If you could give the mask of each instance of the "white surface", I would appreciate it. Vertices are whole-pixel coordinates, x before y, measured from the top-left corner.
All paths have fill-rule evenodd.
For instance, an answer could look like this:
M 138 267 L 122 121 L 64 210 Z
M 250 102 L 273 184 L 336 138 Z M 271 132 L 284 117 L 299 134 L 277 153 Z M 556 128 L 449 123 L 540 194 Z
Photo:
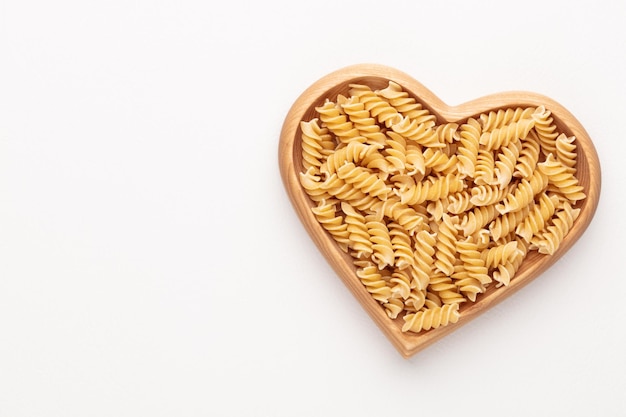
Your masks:
M 0 1 L 0 416 L 189 416 L 456 415 L 623 415 L 626 409 L 624 234 L 626 140 L 623 129 L 626 91 L 626 7 L 623 2 L 523 2 L 508 6 L 498 2 L 396 2 L 350 1 L 287 2 L 125 1 Z M 576 246 L 542 277 L 501 305 L 408 361 L 401 358 L 325 263 L 300 225 L 280 182 L 277 161 L 278 138 L 285 114 L 300 93 L 320 77 L 343 66 L 363 62 L 386 64 L 411 74 L 448 103 L 455 104 L 498 91 L 529 90 L 548 95 L 565 106 L 582 122 L 595 142 L 603 168 L 603 191 L 596 218 Z

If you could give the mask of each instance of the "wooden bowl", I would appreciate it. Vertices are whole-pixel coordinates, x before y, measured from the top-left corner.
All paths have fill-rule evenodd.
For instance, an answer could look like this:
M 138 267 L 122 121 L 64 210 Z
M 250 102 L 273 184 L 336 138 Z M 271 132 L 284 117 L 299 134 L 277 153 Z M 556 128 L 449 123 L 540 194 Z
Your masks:
M 588 134 L 576 118 L 562 106 L 550 98 L 534 93 L 517 91 L 494 94 L 456 106 L 447 105 L 421 84 L 403 72 L 385 66 L 370 64 L 361 64 L 344 68 L 325 76 L 306 89 L 295 102 L 286 117 L 281 133 L 279 147 L 279 163 L 282 180 L 294 207 L 305 228 L 321 252 L 366 311 L 401 354 L 407 358 L 463 325 L 511 295 L 533 280 L 554 263 L 579 239 L 589 224 L 595 212 L 599 199 L 601 180 L 600 165 L 596 151 Z M 507 287 L 496 288 L 492 286 L 473 303 L 463 303 L 458 323 L 418 333 L 402 332 L 402 318 L 391 320 L 380 304 L 372 298 L 355 274 L 355 269 L 351 257 L 340 249 L 334 240 L 319 224 L 310 209 L 315 206 L 300 184 L 299 173 L 303 172 L 300 121 L 318 117 L 314 107 L 322 105 L 326 98 L 335 99 L 338 94 L 348 95 L 349 83 L 368 84 L 373 90 L 385 88 L 391 79 L 400 85 L 437 117 L 438 123 L 459 122 L 489 111 L 512 107 L 535 107 L 543 105 L 551 111 L 555 123 L 561 132 L 576 137 L 577 151 L 577 176 L 588 197 L 575 206 L 581 208 L 581 213 L 556 252 L 549 257 L 533 251 L 528 254 L 514 278 Z

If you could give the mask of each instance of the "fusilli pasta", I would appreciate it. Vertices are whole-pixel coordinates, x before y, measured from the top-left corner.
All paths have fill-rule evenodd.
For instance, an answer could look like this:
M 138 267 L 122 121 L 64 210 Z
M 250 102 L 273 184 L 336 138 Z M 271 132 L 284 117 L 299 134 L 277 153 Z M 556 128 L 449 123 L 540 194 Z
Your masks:
M 443 121 L 394 81 L 390 81 L 386 87 L 376 90 L 365 84 L 349 84 L 348 96 L 322 97 L 313 117 L 300 123 L 301 155 L 300 183 L 311 201 L 312 214 L 320 225 L 353 260 L 355 275 L 392 321 L 403 319 L 402 331 L 423 332 L 459 321 L 466 305 L 479 301 L 487 289 L 510 286 L 528 253 L 554 254 L 578 217 L 585 190 L 576 177 L 577 149 L 574 137 L 560 132 L 550 110 L 543 106 L 503 108 L 457 121 Z

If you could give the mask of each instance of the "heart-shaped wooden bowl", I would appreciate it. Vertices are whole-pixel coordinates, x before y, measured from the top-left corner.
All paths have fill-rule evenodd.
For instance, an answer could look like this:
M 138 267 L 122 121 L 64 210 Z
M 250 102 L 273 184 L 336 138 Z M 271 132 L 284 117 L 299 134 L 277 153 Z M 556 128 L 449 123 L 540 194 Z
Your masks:
M 589 224 L 595 212 L 599 199 L 601 180 L 600 166 L 597 154 L 589 135 L 573 115 L 562 106 L 550 98 L 530 92 L 509 92 L 490 95 L 458 106 L 448 106 L 421 84 L 405 73 L 389 67 L 371 64 L 360 64 L 341 69 L 320 79 L 303 92 L 293 105 L 285 119 L 281 134 L 279 148 L 279 162 L 282 179 L 294 207 L 307 231 L 327 260 L 371 317 L 402 355 L 407 358 L 468 322 L 525 286 L 558 260 L 581 236 Z M 402 320 L 389 318 L 379 303 L 370 295 L 357 277 L 352 258 L 340 249 L 334 240 L 320 225 L 311 210 L 314 204 L 300 184 L 299 175 L 303 171 L 300 122 L 317 117 L 315 107 L 322 105 L 327 98 L 334 100 L 339 93 L 348 96 L 349 84 L 367 84 L 372 90 L 385 88 L 390 80 L 401 86 L 436 117 L 438 123 L 456 122 L 461 123 L 471 117 L 494 110 L 513 107 L 536 107 L 542 105 L 551 111 L 554 122 L 562 133 L 576 137 L 577 151 L 577 176 L 587 195 L 586 199 L 576 205 L 581 211 L 572 228 L 562 242 L 558 250 L 552 256 L 542 255 L 533 250 L 528 254 L 514 278 L 507 287 L 491 287 L 473 303 L 463 303 L 458 323 L 419 333 L 402 332 Z

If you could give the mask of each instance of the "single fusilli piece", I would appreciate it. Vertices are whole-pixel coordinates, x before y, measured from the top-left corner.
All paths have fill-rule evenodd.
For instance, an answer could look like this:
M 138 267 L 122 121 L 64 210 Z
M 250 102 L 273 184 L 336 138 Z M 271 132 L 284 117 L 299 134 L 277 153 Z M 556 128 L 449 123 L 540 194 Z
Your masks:
M 382 97 L 404 117 L 430 128 L 434 126 L 436 122 L 436 118 L 419 103 L 406 92 L 402 90 L 401 86 L 391 80 L 386 88 L 377 91 L 377 94 Z
M 555 194 L 550 194 L 542 193 L 539 198 L 539 202 L 532 205 L 527 216 L 523 220 L 515 229 L 516 234 L 527 242 L 530 242 L 533 236 L 543 231 L 547 223 L 554 213 L 559 200 Z
M 500 128 L 497 128 L 490 132 L 483 132 L 480 138 L 479 143 L 484 146 L 488 150 L 493 150 L 507 145 L 513 141 L 525 139 L 529 132 L 533 127 L 535 122 L 534 119 L 522 119 L 516 122 L 513 122 Z
M 430 233 L 425 230 L 423 230 L 415 235 L 414 252 L 414 256 L 415 262 L 412 268 L 418 290 L 425 290 L 430 280 L 430 277 L 434 268 L 434 257 L 436 249 L 437 239 L 435 233 Z
M 300 123 L 302 146 L 302 155 L 303 165 L 305 170 L 312 166 L 318 169 L 322 165 L 322 161 L 335 149 L 335 143 L 328 129 L 320 127 L 316 118 L 308 122 L 303 121 Z
M 481 257 L 485 264 L 488 269 L 492 269 L 497 268 L 498 265 L 502 265 L 513 258 L 513 257 L 518 255 L 519 250 L 517 241 L 513 240 L 503 245 L 498 245 L 488 249 L 482 250 Z
M 447 275 L 451 275 L 454 269 L 454 264 L 456 256 L 456 243 L 458 231 L 455 226 L 457 225 L 459 220 L 456 216 L 452 217 L 444 213 L 441 224 L 437 233 L 437 237 L 434 268 L 440 271 Z
M 464 240 L 456 242 L 456 249 L 460 256 L 459 257 L 462 263 L 463 268 L 467 271 L 469 277 L 478 280 L 483 287 L 489 284 L 492 280 L 488 274 L 488 270 L 484 261 L 481 257 L 481 253 L 478 249 L 478 244 L 474 242 L 470 236 Z
M 381 273 L 375 265 L 370 260 L 356 260 L 354 263 L 357 268 L 356 273 L 357 276 L 366 289 L 372 296 L 376 300 L 382 303 L 387 303 L 392 294 L 391 289 Z
M 384 181 L 374 173 L 366 169 L 367 168 L 358 167 L 352 163 L 346 163 L 337 170 L 338 177 L 358 189 L 372 196 L 385 200 L 391 190 Z
M 368 86 L 359 84 L 350 84 L 350 94 L 358 98 L 359 102 L 363 103 L 366 110 L 370 112 L 371 116 L 375 118 L 380 123 L 385 125 L 385 127 L 389 128 L 396 124 L 400 123 L 403 117 L 400 113 L 385 100 L 371 90 Z
M 358 135 L 364 137 L 366 143 L 384 146 L 386 138 L 376 121 L 371 115 L 369 111 L 365 108 L 365 104 L 359 101 L 358 97 L 351 97 L 344 100 L 340 104 L 343 110 L 353 124 L 354 128 L 358 130 Z
M 514 109 L 510 108 L 487 112 L 480 115 L 480 121 L 483 131 L 488 132 L 501 128 L 506 125 L 516 122 L 522 119 L 530 119 L 535 110 L 534 108 L 530 107 L 524 108 L 518 107 Z
M 529 204 L 535 196 L 546 188 L 548 184 L 548 178 L 546 174 L 539 170 L 535 171 L 529 180 L 523 179 L 521 181 L 506 197 L 502 202 L 496 205 L 496 209 L 501 214 L 505 214 L 512 211 L 520 210 Z
M 580 213 L 580 209 L 573 209 L 570 203 L 565 201 L 562 208 L 557 211 L 552 219 L 551 224 L 547 226 L 545 231 L 532 239 L 531 243 L 537 248 L 539 253 L 553 255 L 559 247 L 563 239 L 572 227 L 574 222 Z
M 556 139 L 559 135 L 557 127 L 555 124 L 550 111 L 545 108 L 545 106 L 539 106 L 533 114 L 532 117 L 535 122 L 534 129 L 541 145 L 541 152 L 546 156 L 551 153 L 556 153 Z
M 470 177 L 474 177 L 479 151 L 479 142 L 482 131 L 480 124 L 476 119 L 470 118 L 466 123 L 461 125 L 459 129 L 459 145 L 457 149 L 457 156 L 459 163 L 458 171 L 462 174 Z
M 567 167 L 569 172 L 575 175 L 576 169 L 576 156 L 577 158 L 576 150 L 575 137 L 573 136 L 568 137 L 564 134 L 560 134 L 556 140 L 556 156 L 558 161 L 563 165 Z
M 415 313 L 408 314 L 403 317 L 405 322 L 402 328 L 403 332 L 411 331 L 417 333 L 423 330 L 428 330 L 447 325 L 450 323 L 457 323 L 459 318 L 458 304 L 446 304 L 446 305 Z
M 578 184 L 578 180 L 573 174 L 569 168 L 558 161 L 553 154 L 549 154 L 544 162 L 538 164 L 538 170 L 547 176 L 550 184 L 570 201 L 574 203 L 585 198 L 584 188 Z
M 356 210 L 347 202 L 341 202 L 341 208 L 345 216 L 344 221 L 347 226 L 347 231 L 349 234 L 349 240 L 348 245 L 350 249 L 354 251 L 353 256 L 358 259 L 369 258 L 373 252 L 372 243 L 364 216 Z
M 459 175 L 450 174 L 439 177 L 430 177 L 424 181 L 416 183 L 412 182 L 406 190 L 397 192 L 401 199 L 401 202 L 410 205 L 415 205 L 420 204 L 426 201 L 434 201 L 442 198 L 450 194 L 460 191 L 464 188 L 464 183 Z
M 476 162 L 474 169 L 474 183 L 478 185 L 497 185 L 497 180 L 495 177 L 495 158 L 493 152 L 482 148 L 481 147 L 478 151 Z
M 394 266 L 394 250 L 391 241 L 391 237 L 388 229 L 385 223 L 381 221 L 377 221 L 373 215 L 365 217 L 366 224 L 372 246 L 372 252 L 371 259 L 381 270 L 388 266 Z
M 312 208 L 312 211 L 318 221 L 324 229 L 328 231 L 338 244 L 342 251 L 347 252 L 350 241 L 350 233 L 348 230 L 348 225 L 344 222 L 343 217 L 337 214 L 337 200 L 321 200 L 317 207 Z
M 518 140 L 514 140 L 506 146 L 501 148 L 497 155 L 497 160 L 495 163 L 495 171 L 496 183 L 502 190 L 511 182 L 513 175 L 520 153 L 523 144 Z
M 389 281 L 389 285 L 391 288 L 393 298 L 399 298 L 404 301 L 408 299 L 411 293 L 412 285 L 412 278 L 410 275 L 409 271 L 405 270 L 394 269 L 392 273 Z
M 390 222 L 388 225 L 389 233 L 394 253 L 394 263 L 393 263 L 398 270 L 403 270 L 415 264 L 413 253 L 411 237 L 408 232 L 399 224 L 395 222 Z
M 476 206 L 487 206 L 492 205 L 499 202 L 503 200 L 507 194 L 509 194 L 514 185 L 507 186 L 506 188 L 502 188 L 498 185 L 481 185 L 474 187 L 470 190 L 471 194 L 470 202 Z
M 367 194 L 338 177 L 337 173 L 334 173 L 320 184 L 321 189 L 331 196 L 335 197 L 339 200 L 344 201 L 361 200 L 367 197 Z
M 371 169 L 378 169 L 384 172 L 388 172 L 387 163 L 382 154 L 379 153 L 379 147 L 357 142 L 350 142 L 344 147 L 337 150 L 326 158 L 326 160 L 321 164 L 320 171 L 326 175 L 330 175 L 334 173 L 342 166 L 347 163 L 351 163 Z
M 540 149 L 540 144 L 536 134 L 532 129 L 526 139 L 527 140 L 522 141 L 522 145 L 514 172 L 512 177 L 527 179 L 532 175 L 536 168 L 537 163 L 539 159 Z
M 470 274 L 462 263 L 457 263 L 454 268 L 454 271 L 451 276 L 455 285 L 456 285 L 458 289 L 469 301 L 474 302 L 477 300 L 477 296 L 487 290 L 479 280 L 470 276 Z

